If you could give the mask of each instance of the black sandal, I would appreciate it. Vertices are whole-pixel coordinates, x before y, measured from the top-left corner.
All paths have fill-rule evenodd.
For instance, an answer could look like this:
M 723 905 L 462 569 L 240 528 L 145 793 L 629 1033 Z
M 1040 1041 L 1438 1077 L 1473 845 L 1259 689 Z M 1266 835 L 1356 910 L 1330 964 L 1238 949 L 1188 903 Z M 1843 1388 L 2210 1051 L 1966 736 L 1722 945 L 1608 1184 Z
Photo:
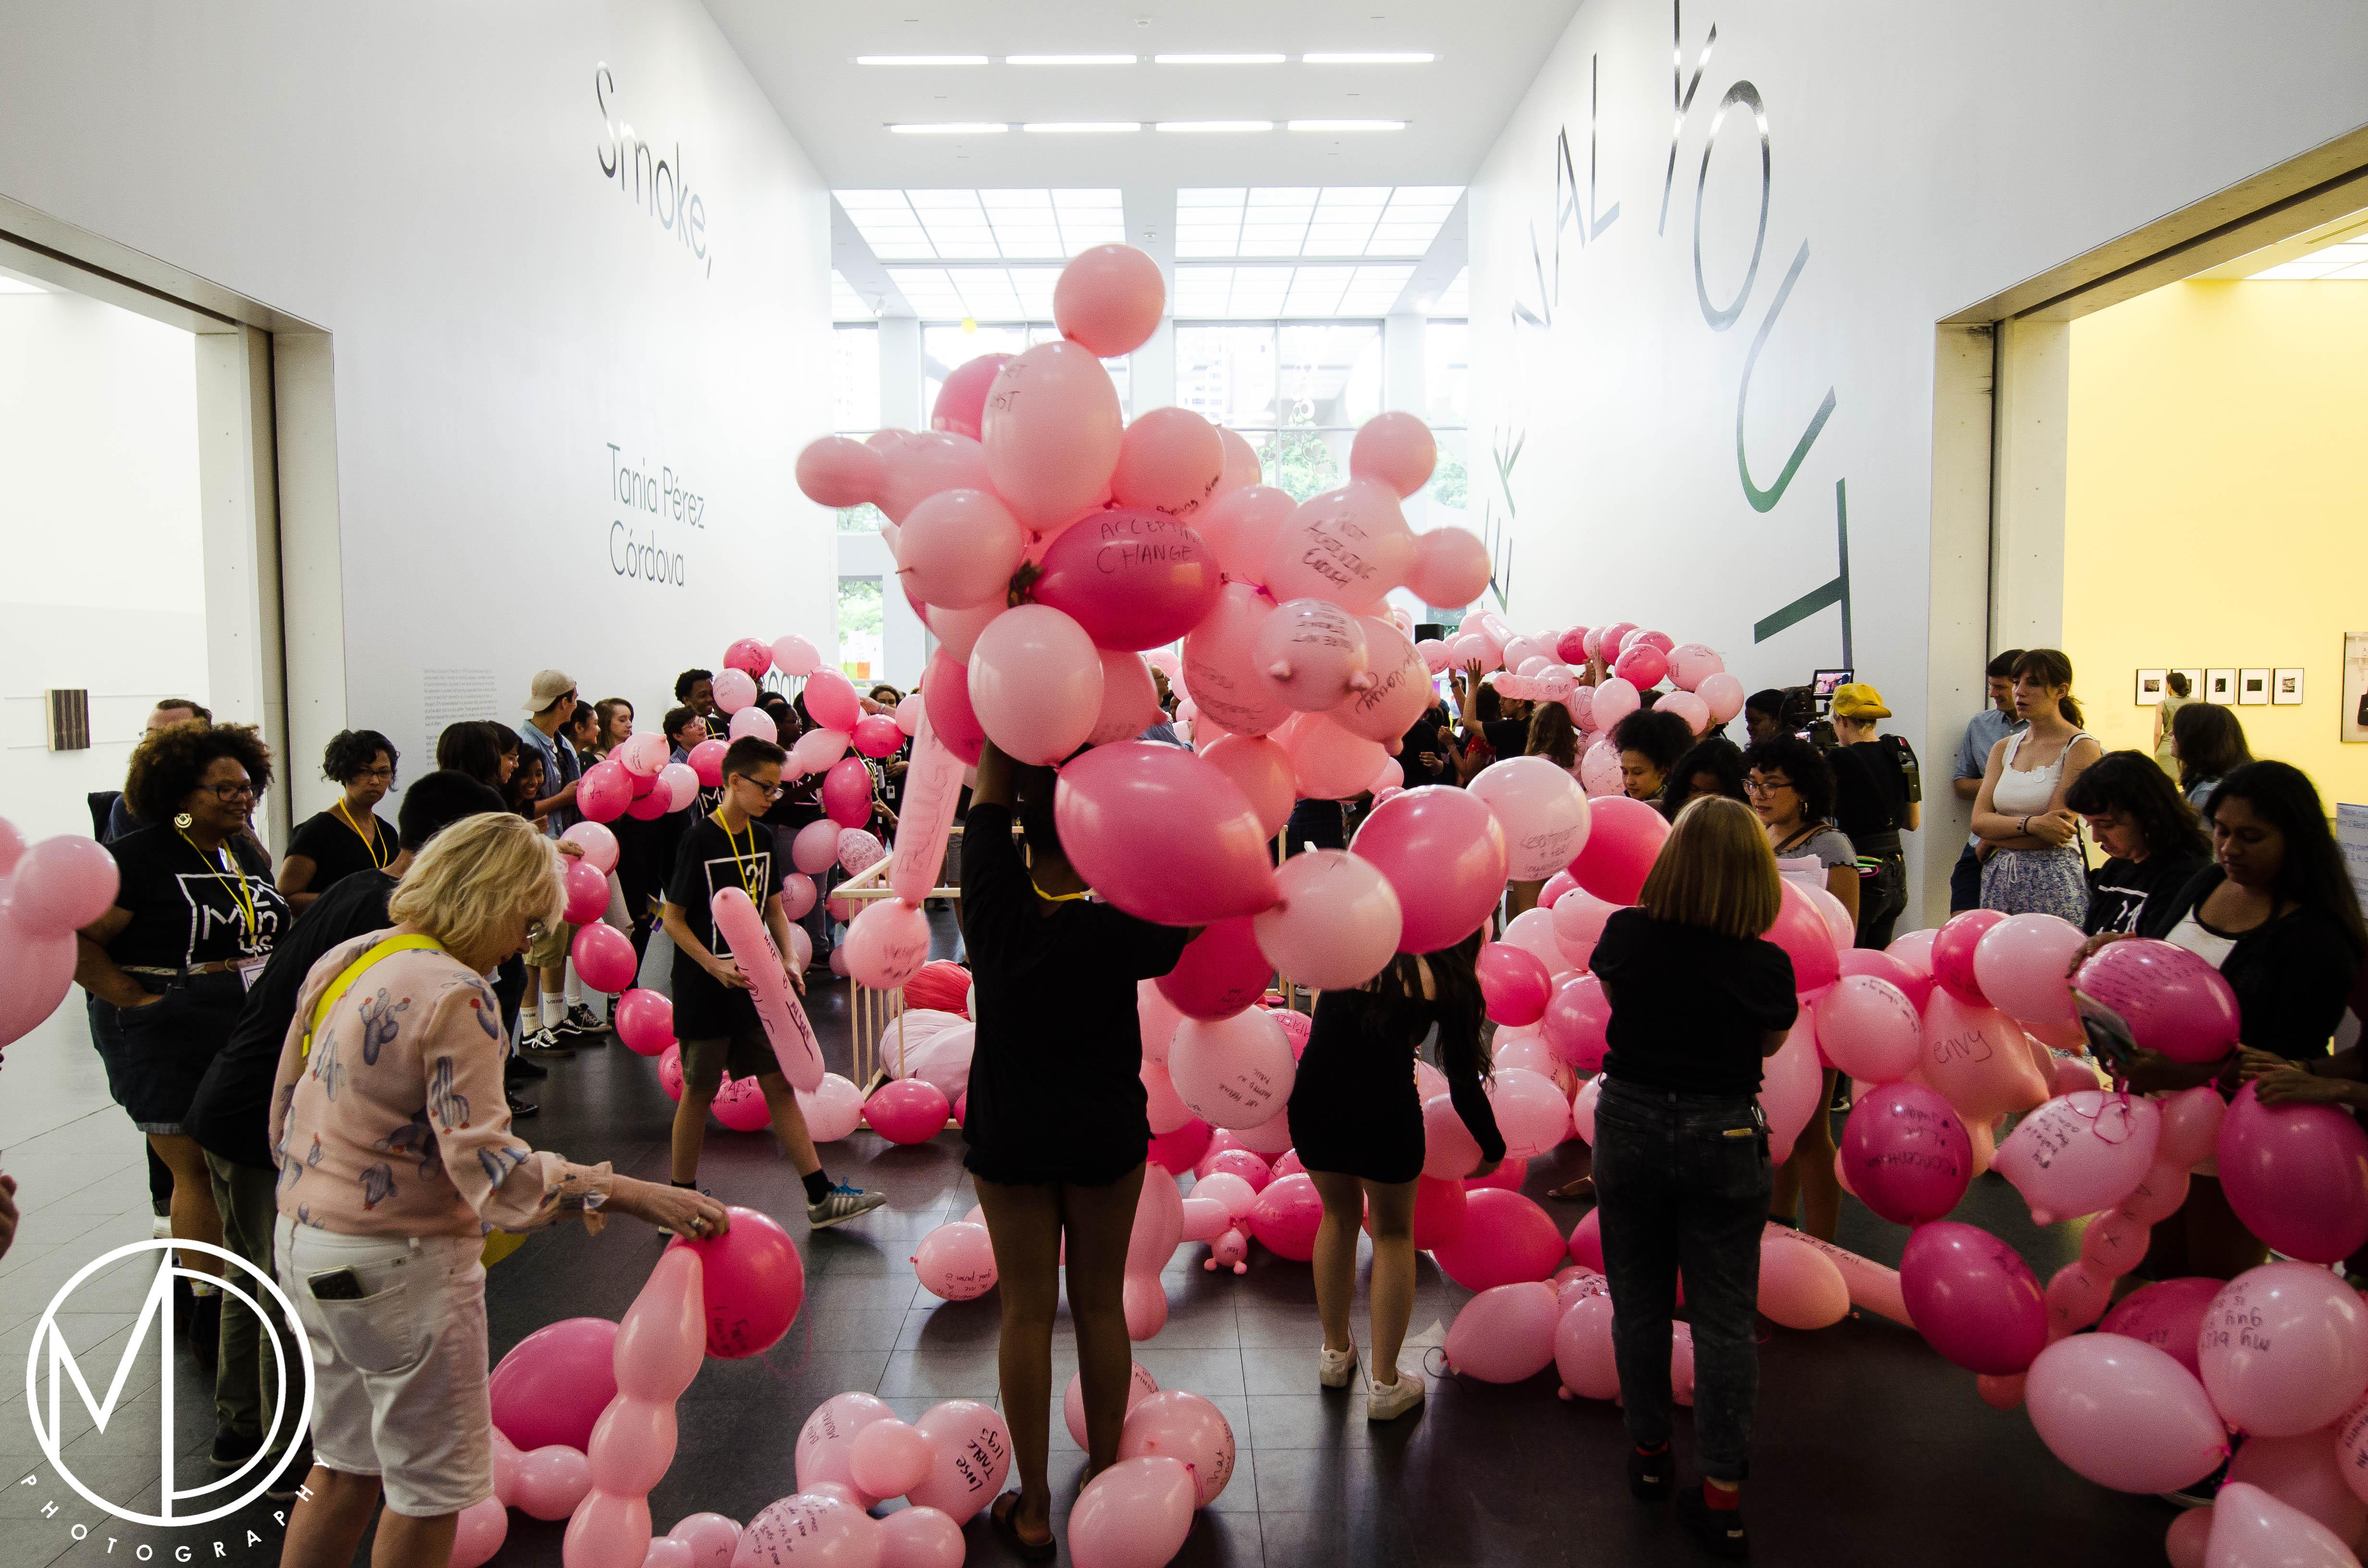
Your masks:
M 1042 1541 L 1031 1541 L 1020 1535 L 1014 1520 L 1020 1495 L 1018 1492 L 1008 1492 L 999 1495 L 990 1506 L 989 1515 L 993 1527 L 1025 1562 L 1051 1562 L 1057 1556 L 1057 1541 L 1050 1535 Z

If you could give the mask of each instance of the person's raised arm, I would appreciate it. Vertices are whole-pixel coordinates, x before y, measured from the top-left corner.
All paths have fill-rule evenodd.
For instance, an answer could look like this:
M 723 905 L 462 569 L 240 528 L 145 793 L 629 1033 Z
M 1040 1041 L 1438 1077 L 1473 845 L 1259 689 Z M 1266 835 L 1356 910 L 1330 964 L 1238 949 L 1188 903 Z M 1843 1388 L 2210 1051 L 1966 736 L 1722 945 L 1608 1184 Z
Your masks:
M 1002 806 L 1008 809 L 1016 809 L 1019 791 L 1019 767 L 990 740 L 984 740 L 975 770 L 976 781 L 973 789 L 973 805 Z

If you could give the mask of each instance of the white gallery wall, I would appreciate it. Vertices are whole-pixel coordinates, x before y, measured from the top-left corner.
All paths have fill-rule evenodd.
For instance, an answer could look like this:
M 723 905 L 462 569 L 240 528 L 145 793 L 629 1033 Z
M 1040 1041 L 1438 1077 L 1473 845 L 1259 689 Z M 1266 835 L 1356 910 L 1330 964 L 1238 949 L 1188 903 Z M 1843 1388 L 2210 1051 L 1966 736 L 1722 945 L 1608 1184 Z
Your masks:
M 276 0 L 205 6 L 117 0 L 71 6 L 0 1 L 0 194 L 217 283 L 333 335 L 347 722 L 384 731 L 403 749 L 405 778 L 429 767 L 428 736 L 456 716 L 518 717 L 532 671 L 554 665 L 573 674 L 586 698 L 627 695 L 654 727 L 680 667 L 715 665 L 731 637 L 803 631 L 828 645 L 836 597 L 830 517 L 795 492 L 793 453 L 828 426 L 828 197 L 822 181 L 696 0 L 326 6 Z M 329 799 L 313 756 L 293 759 L 299 818 Z
M 2368 121 L 2368 9 L 2344 0 L 2061 5 L 1742 4 L 1730 0 L 1586 0 L 1471 185 L 1473 522 L 1492 533 L 1514 623 L 1526 627 L 1633 619 L 1719 647 L 1748 688 L 1798 683 L 1843 659 L 1846 605 L 1854 668 L 1882 690 L 1928 767 L 1925 852 L 1945 865 L 1962 841 L 1963 809 L 1942 782 L 1981 672 L 1930 670 L 1935 324 L 2012 285 Z M 2094 696 L 2126 693 L 2128 670 L 2080 673 Z

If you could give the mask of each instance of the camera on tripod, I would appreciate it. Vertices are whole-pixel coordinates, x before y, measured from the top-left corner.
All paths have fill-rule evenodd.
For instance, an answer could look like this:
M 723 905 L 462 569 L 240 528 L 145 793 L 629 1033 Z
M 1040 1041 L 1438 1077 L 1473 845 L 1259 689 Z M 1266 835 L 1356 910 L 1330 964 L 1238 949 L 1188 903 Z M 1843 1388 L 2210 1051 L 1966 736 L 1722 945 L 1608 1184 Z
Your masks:
M 1782 724 L 1824 752 L 1839 744 L 1831 719 L 1831 703 L 1836 690 L 1854 678 L 1850 668 L 1816 669 L 1809 684 L 1782 688 L 1784 700 L 1780 715 Z

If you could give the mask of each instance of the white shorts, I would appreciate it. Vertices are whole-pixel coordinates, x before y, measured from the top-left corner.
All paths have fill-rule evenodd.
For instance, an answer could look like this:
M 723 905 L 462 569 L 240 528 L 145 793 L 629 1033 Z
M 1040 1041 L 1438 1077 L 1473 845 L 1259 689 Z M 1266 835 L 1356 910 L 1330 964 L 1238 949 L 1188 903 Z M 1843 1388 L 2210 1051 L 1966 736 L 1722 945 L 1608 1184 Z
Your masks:
M 380 1477 L 388 1510 L 416 1518 L 456 1513 L 493 1494 L 493 1475 L 482 1239 L 475 1237 L 357 1237 L 324 1232 L 282 1216 L 277 1221 L 275 1255 L 281 1286 L 296 1305 L 309 1341 L 316 1384 L 311 1433 L 316 1462 L 336 1472 Z M 349 1268 L 359 1278 L 359 1300 L 319 1300 L 307 1282 L 315 1276 Z

